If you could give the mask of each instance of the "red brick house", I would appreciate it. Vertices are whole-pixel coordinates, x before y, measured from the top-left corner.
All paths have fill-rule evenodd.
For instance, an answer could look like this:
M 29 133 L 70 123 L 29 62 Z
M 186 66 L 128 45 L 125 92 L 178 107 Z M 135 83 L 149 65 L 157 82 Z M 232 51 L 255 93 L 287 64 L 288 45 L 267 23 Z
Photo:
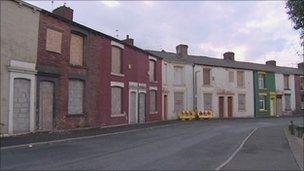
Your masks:
M 298 69 L 300 69 L 303 73 L 302 75 L 295 75 L 295 94 L 296 110 L 296 114 L 304 114 L 304 66 L 304 62 L 302 62 L 298 64 Z
M 161 58 L 154 56 L 147 52 L 133 45 L 133 39 L 119 40 L 77 23 L 73 21 L 73 10 L 65 6 L 61 6 L 53 11 L 53 13 L 43 10 L 41 11 L 38 41 L 37 73 L 37 129 L 43 130 L 62 129 L 108 125 L 158 121 L 162 119 L 161 88 Z

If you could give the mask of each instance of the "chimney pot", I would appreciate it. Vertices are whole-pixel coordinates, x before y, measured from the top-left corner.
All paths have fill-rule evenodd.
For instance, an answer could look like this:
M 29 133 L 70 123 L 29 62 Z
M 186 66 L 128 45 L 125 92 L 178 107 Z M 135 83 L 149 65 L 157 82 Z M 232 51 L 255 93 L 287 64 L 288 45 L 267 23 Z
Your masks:
M 276 66 L 276 61 L 274 60 L 268 60 L 270 61 L 266 61 L 266 65 L 271 66 Z
M 179 44 L 181 45 L 176 46 L 176 52 L 178 56 L 183 57 L 187 57 L 188 53 L 187 54 L 188 46 L 184 44 Z
M 234 52 L 226 52 L 223 54 L 224 60 L 229 60 L 234 61 L 234 54 L 235 56 Z
M 300 62 L 302 63 L 298 63 L 298 69 L 299 69 L 304 71 L 304 62 Z
M 129 35 L 126 35 L 126 39 L 125 39 L 122 41 L 132 46 L 134 45 L 134 39 L 130 38 Z
M 73 20 L 73 9 L 70 8 L 65 6 L 64 4 L 63 6 L 61 6 L 57 8 L 52 11 L 53 13 L 69 20 Z

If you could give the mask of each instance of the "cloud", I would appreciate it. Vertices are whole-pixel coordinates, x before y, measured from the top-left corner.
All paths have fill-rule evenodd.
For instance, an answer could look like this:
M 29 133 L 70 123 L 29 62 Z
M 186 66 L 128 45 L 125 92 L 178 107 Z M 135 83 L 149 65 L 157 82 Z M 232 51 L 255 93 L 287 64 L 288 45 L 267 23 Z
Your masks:
M 116 7 L 120 5 L 120 2 L 116 1 L 101 1 L 102 3 L 103 4 L 109 7 Z

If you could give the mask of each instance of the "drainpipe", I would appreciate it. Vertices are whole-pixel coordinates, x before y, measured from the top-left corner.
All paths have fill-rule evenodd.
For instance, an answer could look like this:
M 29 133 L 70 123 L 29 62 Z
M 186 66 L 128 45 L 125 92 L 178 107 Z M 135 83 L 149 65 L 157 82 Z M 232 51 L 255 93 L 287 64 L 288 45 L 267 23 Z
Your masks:
M 193 64 L 193 110 L 195 110 L 196 112 L 197 108 L 197 73 L 201 71 L 195 71 L 194 73 L 195 68 L 195 64 Z

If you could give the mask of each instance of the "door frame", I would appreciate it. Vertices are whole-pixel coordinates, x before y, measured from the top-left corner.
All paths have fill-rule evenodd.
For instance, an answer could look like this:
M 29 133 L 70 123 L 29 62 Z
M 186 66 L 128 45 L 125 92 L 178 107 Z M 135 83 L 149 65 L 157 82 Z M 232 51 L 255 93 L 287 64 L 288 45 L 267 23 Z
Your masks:
M 218 112 L 219 118 L 224 118 L 225 114 L 225 96 L 218 96 Z M 221 97 L 223 100 L 223 101 L 222 105 L 223 103 L 222 107 L 222 111 L 223 111 L 221 116 L 220 113 L 220 101 Z
M 229 118 L 233 118 L 234 109 L 233 111 L 234 108 L 233 101 L 233 96 L 227 96 L 227 117 Z M 231 98 L 231 116 L 229 116 L 229 98 Z
M 139 95 L 138 91 L 134 89 L 130 89 L 129 92 L 129 103 L 128 107 L 129 105 L 128 120 L 129 125 L 131 122 L 130 118 L 131 110 L 130 112 L 131 106 L 130 108 L 131 104 L 131 93 L 134 92 L 135 94 L 135 100 L 136 106 L 135 110 L 136 110 L 135 116 L 136 120 L 136 125 L 138 122 L 138 101 L 139 103 L 138 99 L 138 95 Z

